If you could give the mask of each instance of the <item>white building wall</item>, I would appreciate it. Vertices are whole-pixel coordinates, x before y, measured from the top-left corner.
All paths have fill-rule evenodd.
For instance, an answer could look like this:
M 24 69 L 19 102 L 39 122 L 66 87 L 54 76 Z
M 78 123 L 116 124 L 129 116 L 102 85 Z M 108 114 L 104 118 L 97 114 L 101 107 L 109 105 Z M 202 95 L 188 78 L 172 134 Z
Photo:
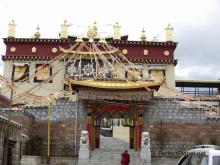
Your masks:
M 165 84 L 160 87 L 159 89 L 159 93 L 164 96 L 167 97 L 172 97 L 176 96 L 176 95 L 174 91 L 175 91 L 175 66 L 174 64 L 170 64 L 166 66 L 165 74 L 166 78 Z M 156 94 L 155 92 L 155 96 L 158 96 L 157 92 Z
M 34 90 L 33 89 L 33 94 L 39 96 L 47 96 L 54 93 L 55 92 L 61 90 L 63 90 L 64 84 L 64 65 L 62 61 L 58 61 L 52 68 L 52 74 L 57 73 L 55 72 L 59 71 L 54 77 L 52 83 L 44 83 Z M 36 65 L 37 64 L 47 63 L 47 61 L 43 62 L 44 61 L 29 61 L 31 62 L 26 62 L 24 63 L 29 63 L 29 73 L 30 71 L 29 78 L 30 76 L 29 82 L 16 82 L 14 83 L 17 88 L 14 94 L 15 97 L 22 92 L 30 90 L 34 87 L 40 84 L 39 82 L 34 82 L 34 76 L 31 76 L 35 73 Z M 13 63 L 12 61 L 5 61 L 4 64 L 4 71 L 3 75 L 9 80 L 11 79 Z M 7 89 L 4 83 L 2 89 L 2 94 L 7 96 L 8 98 L 10 95 L 10 90 Z
M 173 90 L 174 92 L 175 88 L 175 65 L 173 64 L 142 64 L 143 68 L 143 78 L 146 79 L 150 69 L 164 69 L 165 71 L 166 80 L 165 84 L 167 84 L 160 87 L 159 92 L 161 95 L 169 97 L 170 96 L 175 96 L 175 93 L 171 91 Z M 34 90 L 33 93 L 34 94 L 38 96 L 47 96 L 54 93 L 55 92 L 61 90 L 63 90 L 64 84 L 64 65 L 62 61 L 58 61 L 52 68 L 52 72 L 53 74 L 59 70 L 59 73 L 53 78 L 53 82 L 51 83 L 47 83 L 43 84 Z M 31 77 L 35 72 L 36 66 L 36 64 L 47 63 L 47 61 L 43 62 L 44 61 L 29 61 L 31 62 L 26 62 L 24 63 L 29 63 L 29 66 L 30 76 L 29 82 L 22 82 L 24 83 L 15 82 L 15 85 L 19 87 L 18 88 L 15 93 L 16 96 L 22 92 L 27 91 L 31 89 L 37 85 L 39 85 L 39 82 L 34 82 L 34 76 Z M 9 80 L 11 79 L 12 71 L 12 61 L 5 61 L 4 64 L 4 77 L 5 77 Z M 120 66 L 116 66 L 121 74 L 119 74 L 119 78 L 121 79 L 125 78 L 125 67 Z M 9 90 L 3 85 L 2 90 L 2 94 L 8 96 L 9 98 L 10 94 L 10 90 Z M 154 92 L 155 96 L 159 96 L 157 92 Z
M 175 89 L 175 65 L 173 64 L 144 64 L 143 71 L 144 71 L 144 75 L 143 76 L 145 80 L 148 77 L 145 75 L 149 74 L 149 70 L 159 69 L 160 70 L 165 70 L 165 84 L 160 87 L 158 92 L 154 92 L 154 95 L 157 96 L 163 96 L 167 97 L 171 96 L 175 96 L 175 93 L 173 92 Z M 160 95 L 158 93 L 159 91 Z

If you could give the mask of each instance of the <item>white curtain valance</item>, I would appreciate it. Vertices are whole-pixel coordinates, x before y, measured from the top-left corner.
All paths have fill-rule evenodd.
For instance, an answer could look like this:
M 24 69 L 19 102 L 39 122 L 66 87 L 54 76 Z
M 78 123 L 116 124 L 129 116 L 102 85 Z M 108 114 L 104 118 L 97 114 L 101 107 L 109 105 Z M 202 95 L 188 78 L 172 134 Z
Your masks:
M 149 70 L 166 70 L 167 65 L 166 67 L 166 65 L 157 64 L 155 65 L 147 65 Z
M 29 63 L 13 63 L 14 66 L 20 66 L 29 65 Z

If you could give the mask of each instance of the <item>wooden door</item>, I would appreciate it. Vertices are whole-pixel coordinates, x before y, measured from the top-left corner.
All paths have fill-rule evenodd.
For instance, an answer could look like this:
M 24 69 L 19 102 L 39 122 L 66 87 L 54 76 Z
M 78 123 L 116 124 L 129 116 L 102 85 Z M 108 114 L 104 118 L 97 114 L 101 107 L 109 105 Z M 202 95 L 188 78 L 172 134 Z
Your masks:
M 95 137 L 96 137 L 95 141 L 96 145 L 95 143 L 95 148 L 100 148 L 100 127 L 96 127 L 96 132 L 95 130 L 96 134 Z
M 134 149 L 134 134 L 135 130 L 134 132 L 134 127 L 130 127 L 129 139 L 131 140 L 129 140 L 130 144 L 130 149 Z

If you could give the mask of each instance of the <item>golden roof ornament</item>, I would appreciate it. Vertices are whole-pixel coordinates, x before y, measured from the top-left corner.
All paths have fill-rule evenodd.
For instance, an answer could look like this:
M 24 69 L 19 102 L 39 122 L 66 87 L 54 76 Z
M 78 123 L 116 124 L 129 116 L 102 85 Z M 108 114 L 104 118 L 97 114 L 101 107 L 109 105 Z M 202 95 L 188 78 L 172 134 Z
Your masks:
M 94 39 L 97 35 L 97 26 L 95 21 L 92 27 L 89 27 L 88 32 L 87 30 L 87 35 L 89 39 L 90 42 L 93 42 Z
M 83 42 L 82 35 L 78 35 L 80 36 L 77 36 L 76 42 Z
M 141 33 L 141 41 L 146 41 L 147 38 L 145 33 L 144 26 Z
M 61 24 L 61 30 L 59 35 L 61 39 L 67 39 L 68 37 L 68 26 L 70 25 L 67 24 L 67 20 L 65 19 L 63 24 Z
M 169 25 L 165 28 L 166 32 L 166 41 L 169 41 L 173 42 L 174 41 L 173 34 L 174 28 L 170 25 L 172 24 L 167 24 Z
M 106 43 L 105 37 L 101 36 L 99 42 L 104 43 Z
M 8 38 L 15 38 L 16 30 L 16 25 L 13 19 L 12 20 L 8 25 L 9 26 L 8 31 Z
M 97 32 L 98 28 L 97 30 L 97 25 L 96 21 L 94 21 L 93 26 L 94 30 L 96 30 Z
M 154 42 L 158 42 L 157 36 L 154 36 L 152 40 Z
M 113 39 L 116 40 L 121 40 L 121 35 L 120 31 L 121 27 L 118 23 L 117 21 L 114 26 L 113 24 L 114 32 Z
M 39 39 L 41 35 L 40 33 L 40 29 L 39 24 L 36 29 L 36 32 L 34 34 L 34 39 Z

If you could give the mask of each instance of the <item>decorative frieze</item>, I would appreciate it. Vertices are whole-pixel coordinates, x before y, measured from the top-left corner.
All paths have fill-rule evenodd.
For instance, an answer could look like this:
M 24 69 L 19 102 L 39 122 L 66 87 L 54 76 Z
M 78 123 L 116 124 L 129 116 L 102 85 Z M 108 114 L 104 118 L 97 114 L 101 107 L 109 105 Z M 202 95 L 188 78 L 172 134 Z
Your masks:
M 84 90 L 80 90 L 79 93 L 79 98 L 84 100 L 88 99 L 93 100 L 119 100 L 136 101 L 148 101 L 152 98 L 152 94 L 151 92 L 143 91 L 137 92 L 121 91 L 117 91 L 113 92 L 109 91 L 108 92 L 104 91 Z

